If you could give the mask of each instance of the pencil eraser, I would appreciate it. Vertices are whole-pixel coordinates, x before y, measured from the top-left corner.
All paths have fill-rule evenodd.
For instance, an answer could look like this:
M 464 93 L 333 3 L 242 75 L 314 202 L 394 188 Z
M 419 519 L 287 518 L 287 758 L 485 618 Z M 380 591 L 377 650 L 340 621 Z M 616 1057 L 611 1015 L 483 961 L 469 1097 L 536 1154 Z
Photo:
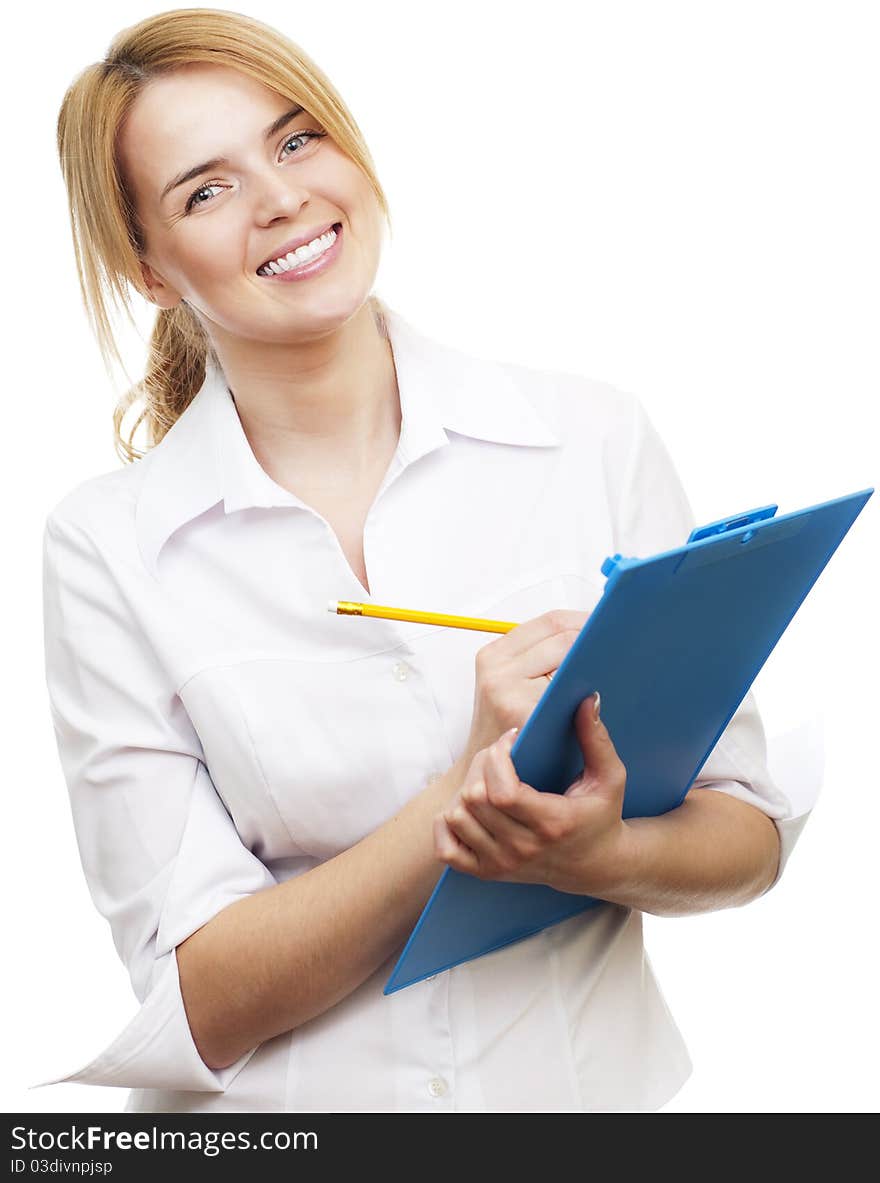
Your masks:
M 338 601 L 330 600 L 327 605 L 328 612 L 335 613 L 337 612 Z

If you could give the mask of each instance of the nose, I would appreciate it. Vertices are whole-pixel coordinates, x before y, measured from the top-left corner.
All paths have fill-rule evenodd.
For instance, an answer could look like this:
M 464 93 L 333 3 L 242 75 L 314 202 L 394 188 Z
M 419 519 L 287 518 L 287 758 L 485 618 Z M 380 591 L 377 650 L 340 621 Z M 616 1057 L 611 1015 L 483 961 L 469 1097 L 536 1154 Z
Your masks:
M 255 217 L 261 223 L 270 223 L 278 217 L 290 218 L 296 216 L 301 208 L 308 200 L 308 192 L 302 184 L 295 181 L 290 172 L 282 174 L 270 171 L 255 182 Z

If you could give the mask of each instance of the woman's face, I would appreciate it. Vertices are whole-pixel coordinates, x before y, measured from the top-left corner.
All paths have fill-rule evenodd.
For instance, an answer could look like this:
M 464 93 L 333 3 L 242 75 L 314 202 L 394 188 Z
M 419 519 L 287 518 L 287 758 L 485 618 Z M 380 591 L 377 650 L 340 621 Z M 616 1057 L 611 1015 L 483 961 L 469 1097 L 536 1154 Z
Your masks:
M 331 139 L 322 126 L 304 110 L 265 137 L 271 126 L 295 104 L 228 67 L 198 64 L 150 82 L 139 95 L 120 132 L 118 148 L 122 168 L 144 230 L 146 246 L 141 270 L 154 303 L 166 309 L 184 299 L 198 314 L 214 343 L 233 338 L 283 344 L 331 331 L 354 315 L 372 291 L 381 251 L 383 220 L 379 204 L 365 176 Z M 265 260 L 276 257 L 290 239 L 312 238 L 338 222 L 334 259 L 322 269 L 294 283 L 260 276 L 257 272 Z M 221 156 L 227 159 L 163 193 L 167 186 L 196 166 Z

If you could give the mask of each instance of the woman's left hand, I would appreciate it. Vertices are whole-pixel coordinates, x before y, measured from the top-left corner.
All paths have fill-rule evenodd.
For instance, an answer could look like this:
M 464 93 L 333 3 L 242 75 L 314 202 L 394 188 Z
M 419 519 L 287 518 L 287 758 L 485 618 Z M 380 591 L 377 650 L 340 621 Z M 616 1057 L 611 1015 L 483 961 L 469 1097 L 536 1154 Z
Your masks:
M 584 773 L 562 794 L 540 791 L 519 780 L 509 755 L 517 734 L 509 731 L 474 757 L 462 786 L 448 808 L 436 816 L 434 823 L 435 855 L 455 869 L 482 879 L 546 884 L 558 890 L 601 897 L 625 876 L 631 831 L 622 817 L 626 772 L 607 730 L 595 713 L 596 695 L 582 701 L 575 716 L 575 728 L 584 756 Z

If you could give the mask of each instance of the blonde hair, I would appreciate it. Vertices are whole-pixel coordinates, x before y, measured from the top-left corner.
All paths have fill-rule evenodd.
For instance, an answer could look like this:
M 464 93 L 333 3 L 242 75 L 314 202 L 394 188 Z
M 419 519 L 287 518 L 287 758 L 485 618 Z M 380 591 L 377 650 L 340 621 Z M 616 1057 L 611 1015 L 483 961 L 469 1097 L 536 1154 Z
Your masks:
M 128 287 L 146 296 L 139 260 L 146 242 L 131 193 L 127 191 L 117 151 L 119 129 L 142 89 L 153 79 L 195 62 L 230 66 L 301 106 L 323 125 L 333 142 L 365 173 L 390 228 L 390 211 L 361 131 L 333 84 L 299 47 L 272 28 L 248 16 L 230 11 L 193 8 L 168 11 L 148 18 L 116 35 L 104 59 L 82 70 L 65 93 L 57 121 L 57 146 L 67 194 L 77 271 L 86 312 L 108 372 L 113 358 L 126 370 L 111 327 L 108 296 L 123 307 L 133 325 Z M 125 392 L 113 411 L 114 445 L 123 462 L 132 462 L 147 454 L 134 447 L 133 436 L 144 421 L 149 448 L 159 443 L 202 386 L 208 356 L 217 359 L 198 317 L 183 301 L 171 309 L 159 309 L 150 337 L 145 376 Z M 122 419 L 138 398 L 144 405 L 125 440 L 122 435 Z M 382 301 L 370 296 L 377 325 L 382 328 Z

